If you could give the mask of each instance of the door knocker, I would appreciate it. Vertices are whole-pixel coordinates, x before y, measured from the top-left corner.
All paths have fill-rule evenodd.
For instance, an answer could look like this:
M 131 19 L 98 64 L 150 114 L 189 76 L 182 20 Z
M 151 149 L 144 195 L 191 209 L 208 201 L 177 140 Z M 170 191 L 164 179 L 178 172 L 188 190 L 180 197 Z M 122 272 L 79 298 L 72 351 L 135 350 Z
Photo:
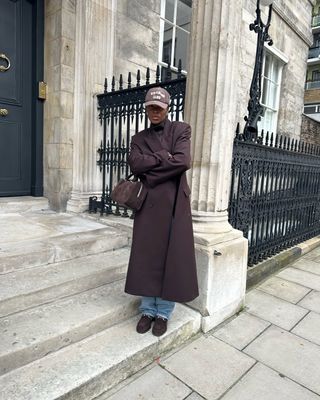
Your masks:
M 4 65 L 0 65 L 0 72 L 4 72 L 8 70 L 9 70 L 9 69 L 11 65 L 9 58 L 4 54 L 0 54 L 0 60 L 6 60 L 4 61 L 8 64 L 6 66 Z

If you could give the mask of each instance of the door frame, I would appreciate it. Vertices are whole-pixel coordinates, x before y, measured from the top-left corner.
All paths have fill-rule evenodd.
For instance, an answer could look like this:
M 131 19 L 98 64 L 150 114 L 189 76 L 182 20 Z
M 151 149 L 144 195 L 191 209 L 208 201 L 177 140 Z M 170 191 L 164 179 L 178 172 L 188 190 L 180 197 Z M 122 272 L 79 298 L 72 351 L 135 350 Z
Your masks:
M 44 77 L 44 0 L 33 0 L 33 14 L 34 28 L 32 34 L 33 52 L 32 59 L 36 61 L 32 65 L 32 126 L 31 165 L 31 196 L 43 196 L 43 116 L 44 102 L 38 98 L 38 82 L 43 81 Z

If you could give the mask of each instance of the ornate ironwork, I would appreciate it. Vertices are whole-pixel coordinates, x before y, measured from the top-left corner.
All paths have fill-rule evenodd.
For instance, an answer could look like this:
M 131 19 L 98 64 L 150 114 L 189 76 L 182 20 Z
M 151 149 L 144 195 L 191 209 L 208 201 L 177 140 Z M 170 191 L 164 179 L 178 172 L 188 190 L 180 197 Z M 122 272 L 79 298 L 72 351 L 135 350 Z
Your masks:
M 135 87 L 132 87 L 132 80 L 131 73 L 128 74 L 127 85 L 125 89 L 122 75 L 120 75 L 118 91 L 116 88 L 115 77 L 113 77 L 111 84 L 111 91 L 108 91 L 108 83 L 106 78 L 105 83 L 105 89 L 103 94 L 98 95 L 98 112 L 99 119 L 103 128 L 103 135 L 99 149 L 97 150 L 98 156 L 97 164 L 100 168 L 102 183 L 102 195 L 100 200 L 95 196 L 89 198 L 89 211 L 117 215 L 125 217 L 129 216 L 128 210 L 115 204 L 110 197 L 111 191 L 115 184 L 123 177 L 129 175 L 129 167 L 127 161 L 131 137 L 135 133 L 148 126 L 148 120 L 146 115 L 144 106 L 145 96 L 147 92 L 151 87 L 160 86 L 165 88 L 170 93 L 171 101 L 169 108 L 169 116 L 171 120 L 179 120 L 183 119 L 184 106 L 186 83 L 186 77 L 181 74 L 182 66 L 180 61 L 176 79 L 164 82 L 160 81 L 160 67 L 158 66 L 156 70 L 155 83 L 150 83 L 150 68 L 146 69 L 146 80 L 144 85 L 141 85 L 141 75 L 139 70 L 137 71 Z
M 239 132 L 238 126 L 234 143 L 231 189 L 229 207 L 229 221 L 233 227 L 242 231 L 249 242 L 249 261 L 247 265 L 251 266 L 298 243 L 320 234 L 320 147 L 312 145 L 286 137 L 262 132 L 262 137 L 249 139 Z
M 257 127 L 258 122 L 261 118 L 264 109 L 260 103 L 261 93 L 261 80 L 264 51 L 264 43 L 267 42 L 270 46 L 274 43 L 268 33 L 271 21 L 272 11 L 272 5 L 269 6 L 268 19 L 266 24 L 264 24 L 261 18 L 260 4 L 260 0 L 257 0 L 256 18 L 254 22 L 249 25 L 249 29 L 257 34 L 257 41 L 255 63 L 253 75 L 250 88 L 250 98 L 248 104 L 248 115 L 244 118 L 246 122 L 244 130 L 244 136 L 249 139 L 257 137 L 258 128 Z

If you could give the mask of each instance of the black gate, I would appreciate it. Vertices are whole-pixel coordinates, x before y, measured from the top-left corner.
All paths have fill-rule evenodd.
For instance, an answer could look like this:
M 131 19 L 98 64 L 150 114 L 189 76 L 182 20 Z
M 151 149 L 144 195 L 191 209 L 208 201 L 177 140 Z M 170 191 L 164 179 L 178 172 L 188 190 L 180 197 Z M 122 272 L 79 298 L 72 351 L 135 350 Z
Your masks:
M 151 88 L 157 86 L 163 87 L 170 93 L 171 101 L 169 108 L 169 119 L 178 121 L 183 119 L 185 93 L 186 85 L 186 77 L 181 74 L 181 63 L 179 63 L 177 78 L 169 81 L 160 82 L 160 70 L 157 66 L 155 83 L 150 84 L 150 69 L 148 68 L 146 74 L 146 80 L 145 84 L 141 86 L 141 82 L 140 71 L 137 72 L 137 79 L 135 87 L 132 87 L 131 76 L 130 72 L 128 76 L 127 88 L 123 88 L 123 77 L 120 75 L 118 90 L 115 90 L 115 78 L 113 77 L 110 93 L 107 89 L 107 79 L 105 82 L 105 90 L 103 94 L 98 95 L 98 102 L 99 118 L 103 128 L 103 136 L 98 152 L 98 159 L 97 163 L 100 168 L 102 181 L 102 195 L 100 200 L 95 196 L 89 198 L 89 211 L 109 214 L 120 215 L 125 217 L 129 216 L 128 210 L 115 204 L 110 197 L 111 190 L 118 181 L 129 174 L 129 167 L 127 161 L 129 150 L 131 136 L 148 126 L 148 120 L 145 112 L 144 103 L 146 92 Z
M 283 136 L 264 134 L 259 138 L 245 138 L 238 130 L 234 142 L 231 189 L 229 207 L 229 221 L 233 227 L 242 231 L 249 242 L 249 261 L 247 265 L 251 266 L 283 250 L 303 241 L 320 234 L 320 148 L 316 146 L 297 141 Z

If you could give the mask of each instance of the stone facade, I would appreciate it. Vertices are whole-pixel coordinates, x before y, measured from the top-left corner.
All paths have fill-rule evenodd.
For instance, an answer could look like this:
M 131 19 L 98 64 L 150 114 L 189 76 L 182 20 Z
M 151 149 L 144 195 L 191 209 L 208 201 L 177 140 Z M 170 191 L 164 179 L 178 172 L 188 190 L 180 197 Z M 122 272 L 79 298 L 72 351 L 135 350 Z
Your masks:
M 308 116 L 303 114 L 302 117 L 301 138 L 302 141 L 319 146 L 320 146 L 320 122 Z
M 141 69 L 143 83 L 147 66 L 153 75 L 158 61 L 160 16 L 161 0 L 88 0 L 84 2 L 75 0 L 46 0 L 45 31 L 45 78 L 48 84 L 48 98 L 45 104 L 44 165 L 45 194 L 49 199 L 51 207 L 56 210 L 82 211 L 87 208 L 88 197 L 101 191 L 98 169 L 96 165 L 96 152 L 101 135 L 101 130 L 97 121 L 96 95 L 102 91 L 105 77 L 109 78 L 109 89 L 112 75 L 118 80 L 121 73 L 126 83 L 128 71 L 132 72 L 133 81 L 137 69 Z M 278 132 L 296 137 L 300 135 L 301 115 L 303 107 L 303 86 L 307 53 L 311 39 L 308 25 L 311 13 L 311 0 L 304 0 L 300 2 L 275 0 L 270 32 L 274 42 L 274 48 L 289 59 L 283 70 L 278 125 Z M 235 120 L 241 122 L 246 114 L 247 103 L 255 56 L 256 34 L 248 30 L 248 25 L 254 20 L 256 0 L 244 0 L 240 11 L 241 20 L 238 32 L 239 38 L 239 60 L 235 77 L 237 90 L 233 91 L 236 98 Z M 214 84 L 215 75 L 211 77 Z M 267 8 L 262 8 L 265 14 Z

